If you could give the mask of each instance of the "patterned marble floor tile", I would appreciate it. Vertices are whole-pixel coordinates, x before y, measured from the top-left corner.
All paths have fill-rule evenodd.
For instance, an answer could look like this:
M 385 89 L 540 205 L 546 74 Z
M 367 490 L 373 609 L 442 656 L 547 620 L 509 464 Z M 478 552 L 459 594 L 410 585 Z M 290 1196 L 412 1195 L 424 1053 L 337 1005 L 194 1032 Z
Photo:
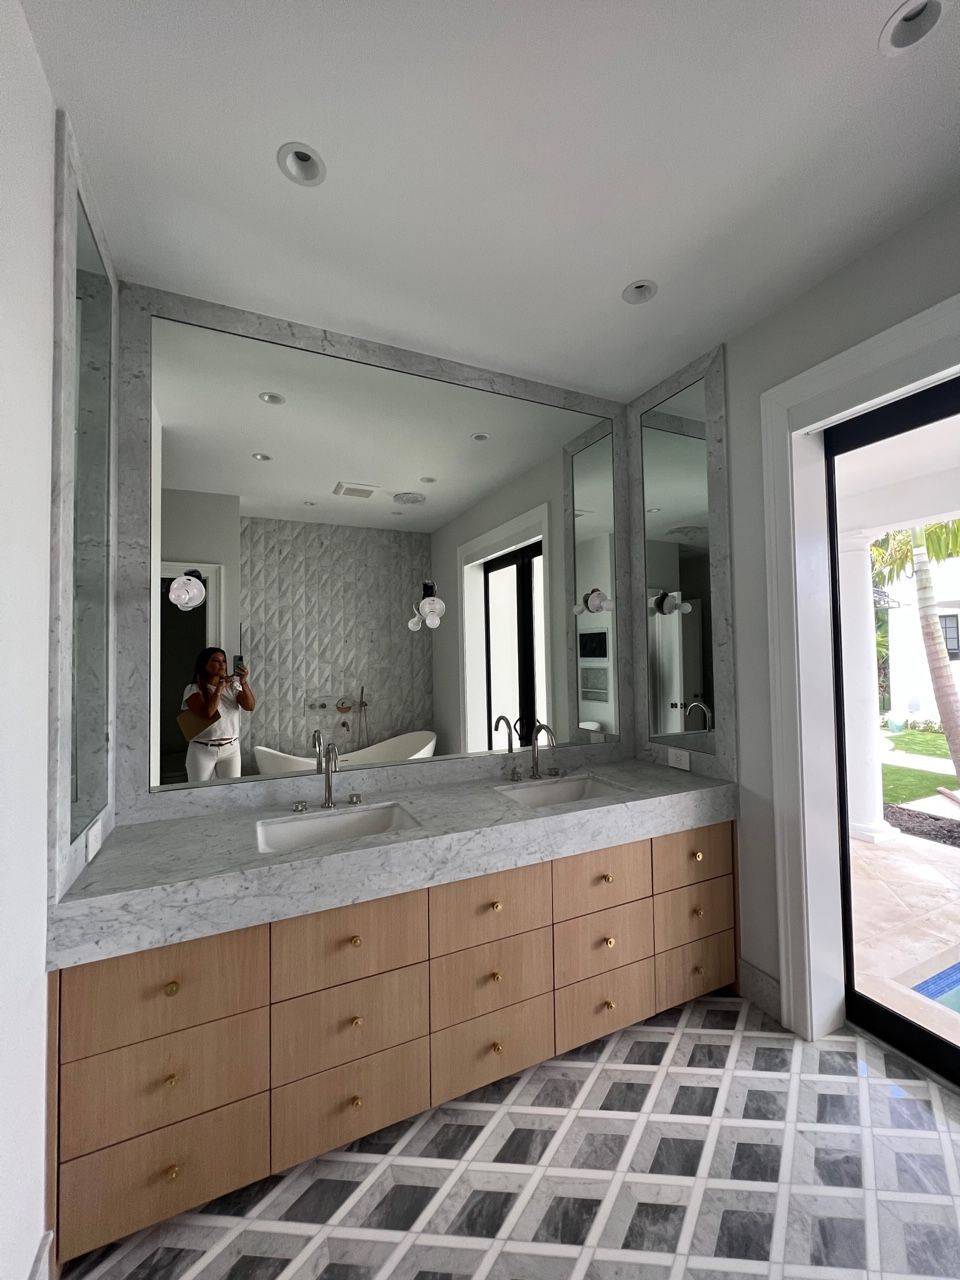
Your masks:
M 272 1196 L 255 1211 L 254 1218 L 322 1225 L 331 1221 L 349 1199 L 380 1166 L 379 1161 L 348 1161 L 324 1157 L 307 1163 L 292 1170 Z
M 655 1067 L 670 1059 L 671 1052 L 678 1038 L 675 1032 L 668 1028 L 661 1029 L 642 1026 L 621 1034 L 606 1061 L 607 1066 L 618 1065 Z
M 568 1280 L 580 1259 L 580 1250 L 575 1248 L 553 1253 L 534 1252 L 519 1245 L 508 1242 L 495 1260 L 488 1274 L 487 1280 Z
M 539 1181 L 512 1230 L 511 1239 L 558 1245 L 584 1245 L 605 1198 L 613 1185 L 611 1178 L 600 1176 L 591 1178 L 555 1176 L 549 1170 Z
M 639 1114 L 642 1110 L 649 1110 L 649 1106 L 645 1106 L 656 1078 L 656 1071 L 652 1068 L 646 1069 L 603 1066 L 600 1070 L 581 1104 L 583 1109 Z
M 794 1064 L 796 1042 L 791 1038 L 775 1038 L 764 1036 L 743 1036 L 735 1064 L 737 1071 L 758 1072 L 780 1074 L 788 1073 L 798 1068 Z
M 864 1196 L 799 1194 L 791 1196 L 787 1220 L 785 1261 L 799 1265 L 863 1271 L 868 1265 L 867 1242 Z
M 634 1173 L 670 1177 L 692 1178 L 696 1176 L 702 1160 L 709 1133 L 707 1122 L 685 1122 L 679 1118 L 675 1121 L 649 1119 L 643 1129 L 629 1166 Z
M 608 1257 L 606 1251 L 598 1250 L 594 1255 L 585 1273 L 585 1280 L 670 1280 L 672 1267 L 647 1263 L 634 1258 L 625 1259 Z
M 287 1268 L 289 1263 L 306 1249 L 311 1240 L 311 1236 L 256 1229 L 252 1227 L 235 1237 L 197 1273 L 197 1280 L 274 1280 Z
M 937 1126 L 928 1083 L 914 1083 L 894 1084 L 871 1084 L 869 1089 L 870 1117 L 873 1127 L 903 1130 L 935 1130 Z
M 526 1188 L 532 1171 L 516 1172 L 508 1169 L 491 1171 L 466 1167 L 459 1175 L 444 1198 L 427 1220 L 419 1229 L 427 1234 L 466 1237 L 477 1239 L 493 1239 L 497 1237 L 521 1193 Z
M 715 1113 L 719 1105 L 721 1077 L 716 1074 L 695 1073 L 688 1071 L 673 1072 L 668 1070 L 649 1109 L 655 1114 L 708 1117 Z
M 475 1150 L 472 1158 L 475 1163 L 499 1163 L 525 1165 L 536 1165 L 541 1161 L 564 1118 L 555 1114 L 545 1114 L 530 1110 L 510 1109 L 494 1121 L 485 1133 L 481 1145 Z
M 733 1031 L 746 1022 L 743 1003 L 739 1000 L 706 1000 L 697 1001 L 692 1005 L 685 1025 L 687 1029 L 698 1029 L 724 1031 Z
M 793 1165 L 790 1179 L 794 1185 L 862 1188 L 864 1174 L 863 1131 L 850 1132 L 828 1128 L 820 1129 L 804 1127 L 795 1132 L 793 1146 Z
M 938 1134 L 924 1133 L 914 1134 L 873 1134 L 873 1146 L 876 1186 L 883 1191 L 911 1193 L 918 1195 L 944 1195 L 950 1193 L 950 1183 L 941 1140 Z
M 789 1076 L 746 1074 L 735 1073 L 731 1079 L 724 1112 L 725 1117 L 736 1119 L 782 1121 L 788 1118 L 791 1082 Z
M 600 1237 L 600 1245 L 611 1249 L 650 1253 L 676 1253 L 691 1199 L 692 1186 L 658 1185 L 648 1182 L 626 1181 L 622 1186 L 611 1208 Z
M 954 1280 L 960 1275 L 960 1239 L 955 1203 L 880 1199 L 878 1206 L 881 1264 L 884 1272 L 942 1277 Z
M 634 1118 L 579 1116 L 571 1124 L 550 1156 L 551 1167 L 595 1169 L 612 1171 L 616 1169 L 636 1125 Z
M 761 1127 L 742 1128 L 726 1125 L 720 1128 L 709 1173 L 710 1179 L 755 1182 L 777 1183 L 780 1179 L 780 1168 L 783 1151 L 784 1129 L 765 1129 Z
M 410 1139 L 399 1146 L 399 1152 L 403 1158 L 414 1157 L 459 1161 L 483 1136 L 496 1114 L 488 1110 L 471 1110 L 466 1107 L 452 1107 L 440 1107 L 429 1113 L 425 1122 L 418 1127 Z
M 510 1098 L 511 1104 L 518 1105 L 567 1110 L 574 1106 L 582 1089 L 590 1078 L 591 1068 L 589 1064 L 550 1062 L 537 1067 L 527 1073 L 520 1088 Z
M 814 1080 L 802 1079 L 800 1085 L 797 1118 L 799 1122 L 821 1125 L 838 1125 L 854 1127 L 867 1122 L 867 1116 L 861 1117 L 859 1084 L 855 1081 L 848 1082 L 835 1079 L 822 1079 Z
M 479 1269 L 487 1256 L 487 1249 L 468 1242 L 458 1245 L 444 1244 L 440 1245 L 417 1241 L 394 1257 L 393 1264 L 380 1275 L 390 1275 L 391 1280 L 424 1280 L 428 1277 L 473 1277 Z
M 397 1243 L 362 1239 L 348 1232 L 335 1229 L 329 1234 L 317 1239 L 314 1246 L 307 1249 L 288 1280 L 372 1280 L 396 1253 L 398 1248 Z
M 693 1235 L 690 1253 L 701 1256 L 758 1261 L 769 1261 L 777 1202 L 777 1192 L 737 1191 L 708 1187 L 704 1193 Z
M 729 1033 L 704 1031 L 684 1032 L 679 1038 L 670 1061 L 671 1069 L 681 1068 L 721 1070 L 727 1066 L 733 1047 L 733 1036 Z

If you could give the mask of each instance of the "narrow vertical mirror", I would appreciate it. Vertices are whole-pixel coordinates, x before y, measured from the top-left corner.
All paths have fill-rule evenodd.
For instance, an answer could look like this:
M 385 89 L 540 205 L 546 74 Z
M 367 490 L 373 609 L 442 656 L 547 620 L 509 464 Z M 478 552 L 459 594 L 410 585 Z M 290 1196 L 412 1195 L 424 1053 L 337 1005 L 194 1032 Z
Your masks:
M 707 456 L 704 384 L 702 378 L 641 416 L 645 523 L 646 604 L 651 740 L 683 739 L 683 746 L 713 753 L 714 697 Z
M 75 838 L 106 807 L 108 784 L 108 628 L 111 340 L 112 289 L 82 204 L 78 202 L 76 259 L 76 409 L 74 454 L 73 661 L 71 770 L 71 839 Z
M 615 562 L 613 492 L 613 436 L 609 433 L 573 455 L 573 492 L 576 590 L 576 657 L 579 728 L 588 740 L 603 741 L 605 735 L 618 733 L 618 707 L 616 633 L 614 606 Z

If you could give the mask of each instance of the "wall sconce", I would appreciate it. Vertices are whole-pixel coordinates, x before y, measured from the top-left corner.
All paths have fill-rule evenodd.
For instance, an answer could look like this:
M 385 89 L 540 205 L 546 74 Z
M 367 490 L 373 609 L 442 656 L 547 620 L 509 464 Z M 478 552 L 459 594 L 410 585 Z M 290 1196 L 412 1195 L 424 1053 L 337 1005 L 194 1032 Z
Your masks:
M 407 624 L 411 632 L 419 632 L 424 621 L 430 630 L 437 629 L 446 610 L 446 604 L 436 595 L 436 584 L 431 581 L 422 583 L 422 597 L 420 602 L 415 606 L 413 615 Z
M 614 602 L 600 588 L 594 587 L 583 595 L 582 602 L 574 607 L 573 611 L 577 616 L 586 613 L 614 612 Z
M 678 611 L 682 614 L 689 614 L 692 610 L 691 604 L 685 601 L 681 602 L 675 597 L 680 593 L 669 593 L 661 590 L 657 595 L 653 597 L 651 602 L 655 611 L 663 615 L 668 616 Z
M 176 578 L 171 582 L 168 594 L 169 600 L 181 611 L 190 611 L 200 606 L 205 601 L 206 591 L 199 570 L 189 570 L 185 575 Z

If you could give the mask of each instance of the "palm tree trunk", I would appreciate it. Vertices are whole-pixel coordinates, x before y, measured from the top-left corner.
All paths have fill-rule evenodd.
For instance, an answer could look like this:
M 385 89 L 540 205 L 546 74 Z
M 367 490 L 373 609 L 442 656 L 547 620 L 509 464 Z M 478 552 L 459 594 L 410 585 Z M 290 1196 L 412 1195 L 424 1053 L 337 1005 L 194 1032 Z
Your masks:
M 955 681 L 936 607 L 935 596 L 923 528 L 914 528 L 912 532 L 913 548 L 913 563 L 920 624 L 934 697 L 955 771 L 960 777 L 960 692 Z

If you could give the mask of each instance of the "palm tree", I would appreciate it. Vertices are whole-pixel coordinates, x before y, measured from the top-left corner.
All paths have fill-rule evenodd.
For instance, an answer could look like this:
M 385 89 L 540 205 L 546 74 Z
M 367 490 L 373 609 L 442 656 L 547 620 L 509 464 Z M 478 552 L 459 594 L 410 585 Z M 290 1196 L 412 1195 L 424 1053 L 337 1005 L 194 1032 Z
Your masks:
M 871 546 L 875 578 L 883 585 L 890 585 L 906 574 L 912 574 L 916 587 L 918 613 L 933 692 L 954 768 L 960 776 L 960 691 L 955 683 L 937 610 L 930 565 L 960 555 L 960 519 L 889 532 Z

